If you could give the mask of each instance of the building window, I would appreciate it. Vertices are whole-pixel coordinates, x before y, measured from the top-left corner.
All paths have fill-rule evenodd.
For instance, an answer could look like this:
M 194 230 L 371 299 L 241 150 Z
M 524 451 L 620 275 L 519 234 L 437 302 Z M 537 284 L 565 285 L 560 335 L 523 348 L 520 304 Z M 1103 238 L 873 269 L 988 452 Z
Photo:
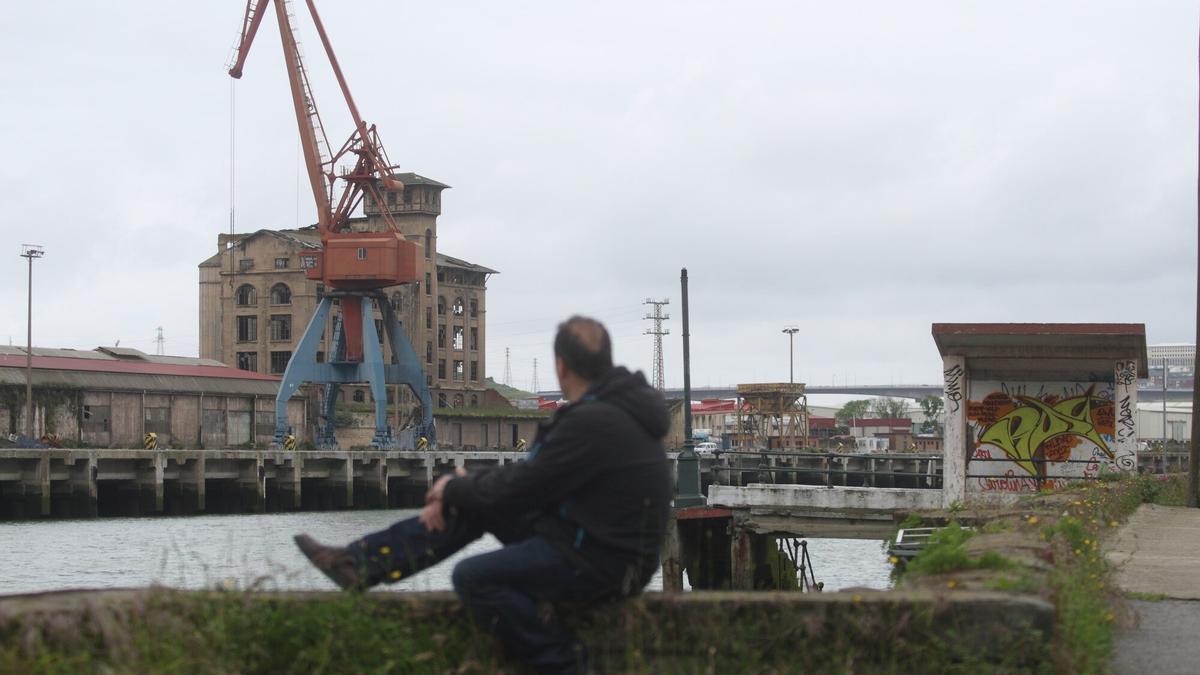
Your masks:
M 236 293 L 236 304 L 239 306 L 253 306 L 257 304 L 257 293 L 255 288 L 248 283 L 239 287 Z
M 460 408 L 464 407 L 464 396 L 460 393 L 455 395 L 453 399 L 453 406 L 456 408 Z
M 270 318 L 270 339 L 273 341 L 289 341 L 292 339 L 291 334 L 291 315 L 272 315 Z
M 425 275 L 425 291 L 426 295 L 431 295 L 431 275 L 427 272 Z
M 446 307 L 445 298 L 439 295 L 437 303 L 437 312 L 439 316 L 444 316 L 446 311 Z
M 479 400 L 478 395 L 471 395 L 471 408 L 475 408 L 479 407 Z M 486 438 L 486 425 L 484 425 L 485 431 L 484 433 Z M 486 440 L 485 441 L 486 446 Z
M 452 345 L 454 350 L 462 350 L 464 346 L 464 330 L 462 326 L 453 326 L 453 338 Z
M 427 387 L 432 386 L 432 378 L 431 374 L 426 376 L 426 381 Z
M 424 242 L 424 254 L 426 259 L 431 258 L 432 250 L 432 233 L 430 229 L 426 229 L 425 233 Z
M 475 299 L 470 299 L 470 316 L 473 318 L 477 317 L 478 313 L 478 301 Z
M 279 374 L 284 373 L 291 358 L 291 351 L 272 351 L 270 354 L 270 372 L 273 374 Z
M 464 378 L 464 361 L 460 360 L 454 360 L 454 365 L 453 380 L 462 382 Z
M 433 360 L 433 346 L 431 341 L 427 341 L 426 346 L 426 355 L 425 359 L 426 363 L 432 364 Z
M 437 335 L 437 345 L 439 349 L 444 349 L 446 346 L 446 325 L 439 325 Z
M 403 204 L 412 204 L 412 191 L 407 185 L 403 190 Z
M 352 395 L 352 400 L 359 403 L 364 402 L 365 398 L 364 393 L 361 389 L 356 389 Z
M 289 258 L 285 257 L 275 257 L 274 260 L 274 265 L 275 269 L 287 269 L 289 266 Z
M 278 283 L 271 287 L 270 296 L 270 303 L 273 305 L 291 305 L 291 290 L 286 284 Z
M 364 247 L 359 247 L 356 252 L 357 260 L 363 261 L 367 259 L 367 249 Z
M 437 278 L 439 282 L 440 283 L 445 281 L 445 277 L 443 271 L 439 269 L 437 273 Z
M 438 364 L 438 372 L 437 374 L 439 379 L 445 379 L 446 375 L 446 359 L 439 359 Z
M 317 363 L 325 363 L 325 351 L 317 351 L 316 354 L 315 359 Z
M 323 284 L 318 283 L 316 286 L 316 297 L 318 300 L 322 299 L 325 295 L 325 288 Z
M 478 327 L 470 327 L 470 350 L 478 350 Z
M 388 191 L 387 196 L 387 201 L 388 205 L 392 206 L 396 206 L 396 195 L 394 191 Z
M 402 297 L 400 292 L 396 291 L 391 294 L 390 302 L 392 310 L 397 312 L 401 311 L 402 307 Z
M 251 316 L 237 316 L 237 342 L 253 342 L 257 340 L 257 317 Z
M 458 297 L 454 299 L 454 304 L 452 309 L 454 316 L 463 316 L 464 312 L 464 303 L 462 297 Z
M 444 408 L 448 406 L 447 398 L 445 393 L 438 393 L 438 407 Z
M 243 370 L 253 372 L 257 372 L 257 352 L 237 352 L 236 357 L 237 368 Z
M 108 432 L 110 429 L 110 406 L 84 405 L 82 408 L 82 431 L 87 432 Z
M 377 336 L 380 343 L 383 343 L 385 339 L 385 334 L 383 321 L 379 319 L 374 320 Z
M 478 361 L 472 360 L 470 363 L 470 377 L 471 381 L 478 381 Z
M 432 308 L 426 306 L 425 319 L 426 329 L 432 329 Z
M 254 260 L 249 258 L 243 258 L 239 260 L 239 270 L 244 272 L 250 270 L 254 268 Z
M 455 272 L 457 273 L 452 274 L 450 281 L 452 284 L 461 285 L 462 283 L 462 274 Z

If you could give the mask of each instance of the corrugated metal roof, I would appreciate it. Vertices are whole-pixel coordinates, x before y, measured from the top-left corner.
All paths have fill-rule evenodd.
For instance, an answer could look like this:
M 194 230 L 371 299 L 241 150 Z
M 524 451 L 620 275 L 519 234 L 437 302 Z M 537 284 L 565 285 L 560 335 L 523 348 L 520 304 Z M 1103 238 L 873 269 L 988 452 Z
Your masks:
M 182 393 L 199 393 L 223 395 L 253 395 L 273 397 L 278 393 L 279 381 L 239 378 L 195 377 L 172 375 L 83 371 L 78 370 L 34 369 L 33 374 L 33 388 L 59 387 L 91 390 L 144 391 Z M 0 385 L 25 385 L 25 372 L 23 368 L 0 367 Z
M 472 271 L 488 274 L 493 274 L 498 273 L 497 271 L 486 267 L 465 261 L 439 252 L 437 255 L 437 265 L 444 266 L 456 267 Z

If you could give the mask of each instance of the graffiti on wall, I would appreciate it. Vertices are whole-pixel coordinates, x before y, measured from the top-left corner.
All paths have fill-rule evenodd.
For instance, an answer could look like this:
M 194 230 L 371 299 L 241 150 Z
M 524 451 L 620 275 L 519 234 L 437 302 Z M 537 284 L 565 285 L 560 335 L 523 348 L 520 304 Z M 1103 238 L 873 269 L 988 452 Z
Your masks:
M 983 382 L 971 384 L 971 395 L 966 405 L 972 450 L 967 472 L 974 490 L 1024 491 L 1056 486 L 1060 481 L 1097 475 L 1103 470 L 1117 470 L 1114 446 L 1117 425 L 1112 385 L 1107 383 L 1056 383 L 1011 385 L 1007 383 Z

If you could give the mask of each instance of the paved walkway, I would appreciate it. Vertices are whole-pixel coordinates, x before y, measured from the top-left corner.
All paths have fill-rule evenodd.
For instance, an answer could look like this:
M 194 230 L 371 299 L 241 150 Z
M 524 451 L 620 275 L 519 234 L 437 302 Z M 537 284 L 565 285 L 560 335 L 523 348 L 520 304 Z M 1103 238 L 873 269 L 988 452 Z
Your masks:
M 1200 576 L 1200 509 L 1143 505 L 1138 509 L 1108 546 L 1107 557 L 1116 570 L 1115 579 L 1120 590 L 1166 597 L 1163 601 L 1131 600 L 1129 604 L 1137 618 L 1137 625 L 1119 632 L 1114 646 L 1113 669 L 1114 673 L 1200 673 Z

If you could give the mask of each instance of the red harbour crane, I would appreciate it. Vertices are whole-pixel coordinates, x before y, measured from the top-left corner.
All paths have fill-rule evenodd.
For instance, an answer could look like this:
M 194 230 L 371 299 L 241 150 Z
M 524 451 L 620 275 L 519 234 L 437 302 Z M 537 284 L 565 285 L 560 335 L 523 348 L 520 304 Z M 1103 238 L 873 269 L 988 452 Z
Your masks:
M 286 401 L 302 383 L 325 383 L 326 421 L 317 439 L 322 446 L 336 445 L 332 424 L 334 400 L 338 383 L 369 382 L 376 405 L 376 434 L 373 443 L 379 447 L 412 446 L 420 437 L 433 442 L 432 406 L 423 371 L 411 344 L 382 293 L 385 287 L 420 282 L 421 247 L 405 238 L 386 207 L 379 210 L 383 227 L 377 231 L 354 231 L 350 226 L 352 217 L 367 196 L 376 204 L 386 204 L 383 193 L 404 191 L 404 184 L 393 176 L 397 168 L 389 161 L 374 125 L 369 125 L 360 115 L 313 0 L 304 0 L 350 115 L 354 129 L 347 140 L 332 152 L 291 22 L 288 0 L 248 0 L 235 58 L 228 74 L 240 80 L 249 50 L 270 3 L 275 9 L 308 179 L 316 207 L 322 251 L 301 253 L 299 263 L 309 279 L 320 280 L 329 291 L 320 304 L 286 368 L 277 401 L 276 443 L 283 446 L 290 433 L 286 416 Z M 408 384 L 422 404 L 422 418 L 408 438 L 399 439 L 386 424 L 386 384 Z M 335 325 L 331 362 L 317 363 L 316 352 L 333 299 L 339 302 L 340 316 Z M 371 304 L 378 306 L 397 363 L 384 365 L 373 321 Z

